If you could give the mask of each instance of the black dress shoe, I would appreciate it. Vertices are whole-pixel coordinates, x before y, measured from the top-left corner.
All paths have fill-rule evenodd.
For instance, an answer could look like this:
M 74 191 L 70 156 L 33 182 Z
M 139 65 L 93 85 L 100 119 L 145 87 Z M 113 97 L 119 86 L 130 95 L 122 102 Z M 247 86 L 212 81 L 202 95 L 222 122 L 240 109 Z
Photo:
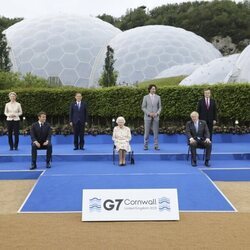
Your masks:
M 154 149 L 156 150 L 160 150 L 159 146 L 155 146 Z
M 119 163 L 119 166 L 123 166 L 123 164 L 121 163 Z
M 31 163 L 33 164 L 31 165 L 30 170 L 33 170 L 37 168 L 37 165 L 35 163 Z
M 191 164 L 194 168 L 195 167 L 197 166 L 197 162 L 196 161 L 192 161 Z
M 206 160 L 205 162 L 205 166 L 207 167 L 211 167 L 210 166 L 209 160 Z
M 146 144 L 144 147 L 144 150 L 148 150 L 148 146 Z
M 84 147 L 80 147 L 80 150 L 85 150 Z
M 76 147 L 72 150 L 78 150 L 78 147 Z
M 51 164 L 52 163 L 48 162 L 47 161 L 46 168 L 51 168 Z
M 17 146 L 16 148 L 13 149 L 17 151 L 18 151 L 18 150 Z

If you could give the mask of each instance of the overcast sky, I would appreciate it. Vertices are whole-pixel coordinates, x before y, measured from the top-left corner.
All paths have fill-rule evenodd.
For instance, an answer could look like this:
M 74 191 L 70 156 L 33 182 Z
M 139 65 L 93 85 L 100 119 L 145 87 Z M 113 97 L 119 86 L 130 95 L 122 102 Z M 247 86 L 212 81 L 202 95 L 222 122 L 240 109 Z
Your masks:
M 188 2 L 184 0 L 0 0 L 0 16 L 3 16 L 11 18 L 16 17 L 21 17 L 30 18 L 39 16 L 47 14 L 69 13 L 73 14 L 88 15 L 96 16 L 104 13 L 109 14 L 116 17 L 120 17 L 121 15 L 125 14 L 126 10 L 130 8 L 135 8 L 144 5 L 150 10 L 154 7 L 169 3 L 175 3 Z

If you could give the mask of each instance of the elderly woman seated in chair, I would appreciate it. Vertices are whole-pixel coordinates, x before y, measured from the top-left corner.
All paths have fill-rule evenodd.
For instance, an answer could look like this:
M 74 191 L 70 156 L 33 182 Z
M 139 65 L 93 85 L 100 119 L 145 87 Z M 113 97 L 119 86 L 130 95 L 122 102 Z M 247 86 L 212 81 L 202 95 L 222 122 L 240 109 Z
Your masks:
M 119 154 L 119 166 L 125 166 L 126 164 L 126 152 L 130 152 L 131 150 L 131 148 L 129 142 L 131 139 L 131 135 L 130 128 L 129 128 L 123 125 L 125 124 L 125 119 L 122 117 L 118 117 L 116 121 L 116 124 L 117 122 L 118 126 L 114 127 L 112 141 L 113 139 L 116 150 Z

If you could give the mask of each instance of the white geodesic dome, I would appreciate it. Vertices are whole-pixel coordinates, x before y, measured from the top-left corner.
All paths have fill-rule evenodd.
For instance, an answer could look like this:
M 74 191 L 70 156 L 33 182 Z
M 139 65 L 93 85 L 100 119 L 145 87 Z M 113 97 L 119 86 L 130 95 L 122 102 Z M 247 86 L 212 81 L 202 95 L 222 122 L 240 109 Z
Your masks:
M 248 45 L 242 52 L 235 63 L 234 67 L 233 68 L 224 79 L 224 82 L 237 82 L 250 83 L 250 45 Z
M 102 70 L 103 62 L 99 62 L 100 56 L 105 53 L 107 44 L 113 37 L 122 32 L 110 24 L 97 18 L 63 14 L 64 15 L 47 16 L 30 19 L 26 19 L 8 28 L 5 32 L 8 44 L 11 48 L 10 57 L 13 66 L 12 70 L 21 72 L 23 74 L 30 72 L 33 74 L 46 78 L 51 77 L 59 77 L 61 81 L 64 85 L 71 85 L 83 87 L 95 87 L 99 84 L 94 80 L 96 72 Z
M 239 56 L 239 54 L 234 54 L 232 55 L 215 59 L 208 63 L 203 65 L 198 68 L 190 75 L 184 79 L 180 82 L 180 85 L 192 85 L 211 84 L 222 83 L 224 80 L 226 76 L 232 69 L 236 61 Z
M 119 84 L 125 82 L 130 84 L 154 78 L 162 71 L 175 65 L 191 63 L 204 64 L 216 58 L 221 57 L 221 53 L 210 43 L 206 41 L 201 37 L 193 33 L 180 28 L 170 26 L 158 25 L 150 25 L 132 29 L 121 33 L 115 36 L 108 44 L 114 49 L 116 62 L 115 63 L 115 68 L 119 73 L 118 80 Z
M 154 79 L 166 78 L 180 76 L 187 76 L 191 74 L 196 69 L 202 65 L 200 64 L 194 63 L 190 63 L 188 64 L 184 64 L 173 66 L 159 73 Z

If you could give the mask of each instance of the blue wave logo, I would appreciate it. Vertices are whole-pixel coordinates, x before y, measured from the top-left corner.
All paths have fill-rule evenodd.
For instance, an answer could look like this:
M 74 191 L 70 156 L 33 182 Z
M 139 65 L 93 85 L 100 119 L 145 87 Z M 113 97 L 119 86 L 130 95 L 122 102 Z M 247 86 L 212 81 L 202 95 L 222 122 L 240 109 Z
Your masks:
M 91 199 L 89 199 L 89 211 L 92 212 L 101 212 L 101 199 L 99 199 L 95 197 Z
M 166 197 L 162 197 L 158 199 L 159 209 L 159 211 L 170 211 L 171 209 L 170 203 L 170 199 Z

